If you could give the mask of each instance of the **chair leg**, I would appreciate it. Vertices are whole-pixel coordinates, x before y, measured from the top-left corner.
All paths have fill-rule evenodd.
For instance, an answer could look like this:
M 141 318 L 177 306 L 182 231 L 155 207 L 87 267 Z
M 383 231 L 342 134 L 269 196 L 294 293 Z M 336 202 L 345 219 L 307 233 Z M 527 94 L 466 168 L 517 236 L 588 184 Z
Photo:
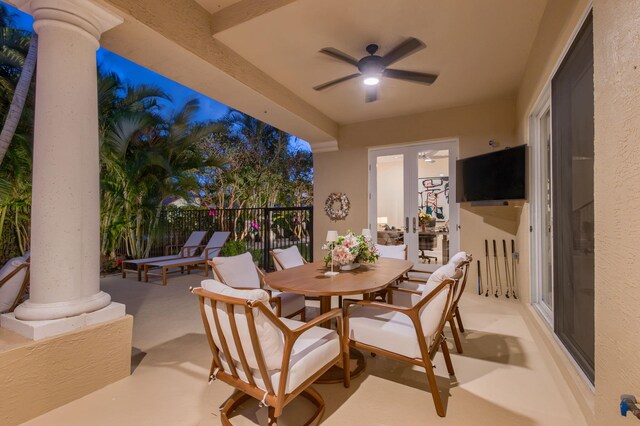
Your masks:
M 142 268 L 141 270 L 140 266 L 136 266 L 137 272 L 137 279 L 139 282 L 142 281 Z
M 163 267 L 162 270 L 162 285 L 165 286 L 167 285 L 167 269 Z
M 277 424 L 277 418 L 275 415 L 275 408 L 270 406 L 268 408 L 268 426 L 276 426 Z
M 302 322 L 306 322 L 306 306 L 305 309 L 304 307 L 300 313 L 300 317 Z
M 126 271 L 124 266 L 124 262 L 123 261 L 121 265 L 122 269 L 122 278 L 126 278 Z
M 444 339 L 441 343 L 441 347 L 449 375 L 451 376 L 455 375 L 455 373 L 452 362 L 449 350 L 445 340 Z
M 456 348 L 457 352 L 459 353 L 463 353 L 463 351 L 458 331 L 456 327 L 455 323 L 451 317 L 449 320 L 450 327 L 453 335 Z
M 148 282 L 149 281 L 148 272 L 148 267 L 146 264 L 144 267 L 144 274 L 145 282 Z
M 455 316 L 459 327 L 460 332 L 464 333 L 465 331 L 461 318 L 460 312 L 458 307 L 456 306 L 455 312 Z
M 441 417 L 445 417 L 446 413 L 442 401 L 437 385 L 435 374 L 433 370 L 433 367 L 429 358 L 427 358 L 425 363 L 425 367 L 426 373 L 430 388 L 437 414 Z

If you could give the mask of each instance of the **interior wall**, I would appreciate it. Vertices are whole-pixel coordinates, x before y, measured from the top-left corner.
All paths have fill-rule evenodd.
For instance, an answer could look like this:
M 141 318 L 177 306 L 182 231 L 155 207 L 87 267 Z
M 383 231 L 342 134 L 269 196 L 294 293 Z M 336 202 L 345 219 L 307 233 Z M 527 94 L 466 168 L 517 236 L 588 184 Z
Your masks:
M 403 158 L 401 157 L 395 161 L 379 161 L 376 168 L 378 187 L 377 217 L 387 217 L 387 226 L 399 228 L 403 226 L 404 208 L 404 194 L 403 190 L 404 178 Z
M 499 99 L 479 104 L 373 121 L 341 126 L 339 139 L 340 151 L 314 154 L 314 205 L 319 206 L 314 217 L 314 255 L 317 261 L 324 255 L 321 249 L 327 230 L 337 230 L 342 233 L 349 229 L 358 230 L 368 226 L 368 152 L 370 148 L 423 142 L 431 140 L 458 139 L 460 158 L 486 153 L 492 150 L 487 141 L 494 139 L 499 143 L 498 149 L 523 143 L 516 138 L 515 99 Z M 471 207 L 468 202 L 462 204 L 460 214 L 460 248 L 473 254 L 475 259 L 481 260 L 484 269 L 484 239 L 512 240 L 521 226 L 522 207 Z M 321 209 L 330 192 L 344 192 L 351 200 L 351 210 L 345 221 L 331 222 Z M 477 271 L 475 261 L 470 272 L 474 284 Z M 522 290 L 528 287 L 528 280 L 518 279 Z M 469 285 L 466 289 L 470 292 L 477 291 L 474 285 Z
M 637 326 L 640 322 L 640 283 L 637 278 L 640 262 L 638 252 L 640 237 L 640 174 L 637 169 L 640 159 L 640 59 L 640 8 L 635 0 L 594 0 L 595 144 L 595 250 L 596 257 L 595 316 L 596 339 L 595 356 L 596 385 L 595 425 L 633 424 L 637 420 L 620 416 L 619 409 L 620 395 L 626 392 L 640 397 L 640 369 L 638 359 L 640 352 L 640 338 L 637 333 Z

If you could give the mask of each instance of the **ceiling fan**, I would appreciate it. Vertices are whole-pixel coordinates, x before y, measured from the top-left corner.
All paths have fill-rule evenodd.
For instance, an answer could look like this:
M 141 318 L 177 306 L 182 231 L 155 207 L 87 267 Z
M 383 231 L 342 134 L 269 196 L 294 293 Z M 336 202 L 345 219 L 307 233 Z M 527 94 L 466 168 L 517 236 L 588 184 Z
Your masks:
M 398 61 L 426 47 L 423 42 L 412 37 L 401 43 L 383 56 L 375 55 L 380 47 L 376 44 L 370 44 L 365 48 L 369 55 L 358 60 L 349 55 L 334 48 L 323 48 L 319 52 L 357 67 L 359 72 L 324 83 L 313 88 L 317 91 L 323 90 L 342 82 L 364 76 L 363 82 L 366 86 L 366 93 L 365 102 L 372 102 L 377 100 L 377 87 L 382 77 L 391 78 L 429 85 L 437 79 L 438 75 L 404 70 L 392 69 L 388 67 Z

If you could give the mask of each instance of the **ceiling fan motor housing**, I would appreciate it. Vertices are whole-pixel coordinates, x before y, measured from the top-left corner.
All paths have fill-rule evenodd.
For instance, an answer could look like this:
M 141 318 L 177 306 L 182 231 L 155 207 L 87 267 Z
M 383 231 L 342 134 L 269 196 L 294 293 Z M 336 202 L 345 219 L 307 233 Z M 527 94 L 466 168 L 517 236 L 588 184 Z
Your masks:
M 381 75 L 385 69 L 385 67 L 382 62 L 382 57 L 375 55 L 371 55 L 365 57 L 358 61 L 358 69 L 362 74 L 366 76 L 373 75 Z

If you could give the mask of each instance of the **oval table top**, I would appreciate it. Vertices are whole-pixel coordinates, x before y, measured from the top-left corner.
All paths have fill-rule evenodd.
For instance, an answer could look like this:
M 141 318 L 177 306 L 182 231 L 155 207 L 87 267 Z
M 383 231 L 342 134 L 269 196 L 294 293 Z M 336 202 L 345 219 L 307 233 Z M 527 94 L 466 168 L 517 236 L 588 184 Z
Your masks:
M 266 275 L 266 285 L 276 290 L 310 296 L 337 296 L 370 293 L 383 289 L 409 271 L 413 266 L 413 262 L 398 259 L 380 258 L 373 264 L 363 263 L 358 269 L 347 271 L 341 271 L 334 267 L 334 271 L 339 271 L 339 275 L 327 276 L 323 274 L 329 270 L 323 261 L 319 261 L 284 270 L 272 272 Z

